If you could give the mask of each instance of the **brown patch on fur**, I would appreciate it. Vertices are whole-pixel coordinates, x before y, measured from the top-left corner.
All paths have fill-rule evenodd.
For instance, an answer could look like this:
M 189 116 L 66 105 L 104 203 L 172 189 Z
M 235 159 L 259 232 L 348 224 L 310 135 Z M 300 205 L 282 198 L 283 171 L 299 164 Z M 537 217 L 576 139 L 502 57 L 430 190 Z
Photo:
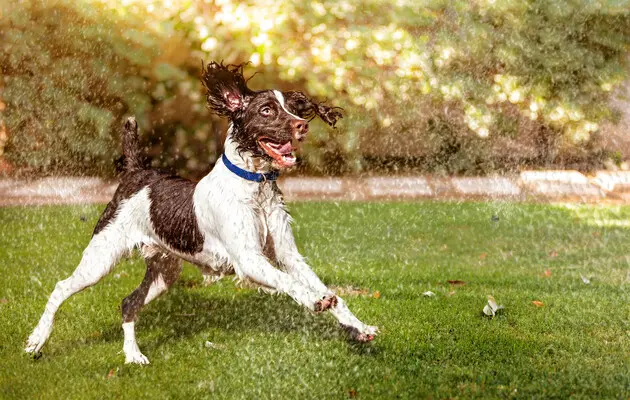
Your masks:
M 158 236 L 170 247 L 180 252 L 188 254 L 194 254 L 201 251 L 203 247 L 204 238 L 198 226 L 193 207 L 193 195 L 196 183 L 158 170 L 133 170 L 122 174 L 120 184 L 114 196 L 99 219 L 93 234 L 97 234 L 105 228 L 115 217 L 121 203 L 148 186 L 150 190 L 149 197 L 151 202 L 150 209 L 150 216 L 153 227 Z
M 168 176 L 155 181 L 149 186 L 150 192 L 149 197 L 151 201 L 150 210 L 150 218 L 154 229 L 160 238 L 170 247 L 180 252 L 188 254 L 195 254 L 203 250 L 204 237 L 198 226 L 193 206 L 193 196 L 196 184 L 185 179 L 174 176 Z
M 338 300 L 336 296 L 332 295 L 333 296 L 326 296 L 321 300 L 317 301 L 314 306 L 314 311 L 317 313 L 325 311 L 336 306 L 338 302 Z

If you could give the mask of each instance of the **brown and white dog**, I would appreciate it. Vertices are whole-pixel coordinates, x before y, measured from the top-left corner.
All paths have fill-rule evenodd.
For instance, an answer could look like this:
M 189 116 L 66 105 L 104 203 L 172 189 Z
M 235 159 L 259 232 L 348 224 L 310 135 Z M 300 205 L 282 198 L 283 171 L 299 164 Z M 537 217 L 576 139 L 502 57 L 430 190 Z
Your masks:
M 224 153 L 211 172 L 197 183 L 157 170 L 144 168 L 137 135 L 137 124 L 132 117 L 126 122 L 122 137 L 124 160 L 120 186 L 99 220 L 79 265 L 70 277 L 57 283 L 38 324 L 28 339 L 25 352 L 38 354 L 51 333 L 55 314 L 62 303 L 75 293 L 95 284 L 110 272 L 120 258 L 139 246 L 146 261 L 147 269 L 143 282 L 122 303 L 125 362 L 147 364 L 148 360 L 140 351 L 135 338 L 134 326 L 139 309 L 168 289 L 179 277 L 183 259 L 198 266 L 204 275 L 204 280 L 212 282 L 226 275 L 236 274 L 239 279 L 251 281 L 265 288 L 287 294 L 300 304 L 315 312 L 330 311 L 356 341 L 371 341 L 379 329 L 363 323 L 353 315 L 344 302 L 325 286 L 306 263 L 296 246 L 282 195 L 275 181 L 280 171 L 296 164 L 293 144 L 306 138 L 309 120 L 317 116 L 333 127 L 341 114 L 338 109 L 314 102 L 301 92 L 282 92 L 275 90 L 252 91 L 247 87 L 242 65 L 225 65 L 213 62 L 203 68 L 202 80 L 207 90 L 207 103 L 212 111 L 231 120 Z

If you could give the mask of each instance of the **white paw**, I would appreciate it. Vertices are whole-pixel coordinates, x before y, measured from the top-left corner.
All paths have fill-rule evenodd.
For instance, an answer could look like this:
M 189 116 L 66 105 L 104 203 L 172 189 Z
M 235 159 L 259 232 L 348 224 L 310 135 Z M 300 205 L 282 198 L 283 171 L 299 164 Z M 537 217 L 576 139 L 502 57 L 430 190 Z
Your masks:
M 367 342 L 371 341 L 375 338 L 379 331 L 378 327 L 374 326 L 364 325 L 358 328 L 351 326 L 343 326 L 347 330 L 352 340 L 359 342 Z
M 130 363 L 137 364 L 145 365 L 150 363 L 147 357 L 142 354 L 139 350 L 135 350 L 133 351 L 125 352 L 125 363 L 128 364 Z
M 34 355 L 38 353 L 42 346 L 39 342 L 35 341 L 31 341 L 30 337 L 24 350 L 26 353 L 30 353 Z
M 376 335 L 380 332 L 377 326 L 367 326 L 367 324 L 363 330 L 363 333 L 370 335 Z
M 27 340 L 27 344 L 25 348 L 25 352 L 30 353 L 34 355 L 38 354 L 45 343 L 50 333 L 50 329 L 48 332 L 43 332 L 36 328 Z

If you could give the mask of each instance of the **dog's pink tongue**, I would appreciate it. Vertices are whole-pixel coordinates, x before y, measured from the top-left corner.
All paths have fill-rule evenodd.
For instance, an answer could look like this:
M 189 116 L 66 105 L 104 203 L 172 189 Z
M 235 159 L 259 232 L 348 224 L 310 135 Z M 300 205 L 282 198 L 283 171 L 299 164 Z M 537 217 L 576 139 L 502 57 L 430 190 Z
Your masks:
M 282 145 L 278 150 L 278 152 L 283 155 L 290 153 L 293 151 L 292 144 L 290 141 Z

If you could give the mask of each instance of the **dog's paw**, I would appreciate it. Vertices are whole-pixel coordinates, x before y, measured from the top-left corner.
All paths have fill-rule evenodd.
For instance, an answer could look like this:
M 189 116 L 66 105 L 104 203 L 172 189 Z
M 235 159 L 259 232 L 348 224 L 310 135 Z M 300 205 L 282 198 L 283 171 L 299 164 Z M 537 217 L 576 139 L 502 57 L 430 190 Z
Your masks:
M 321 312 L 325 311 L 331 308 L 333 308 L 337 305 L 338 301 L 337 297 L 334 295 L 327 295 L 322 298 L 323 299 L 316 301 L 314 307 L 314 311 L 318 313 Z
M 27 342 L 26 346 L 24 350 L 27 354 L 28 353 L 34 354 L 38 352 L 38 348 L 41 347 L 36 341 L 32 341 L 30 337 L 27 341 Z
M 140 351 L 131 351 L 125 353 L 125 364 L 136 364 L 145 365 L 150 364 L 150 363 L 147 357 L 143 355 Z
M 378 327 L 374 326 L 367 326 L 367 325 L 360 329 L 356 327 L 352 326 L 345 326 L 341 325 L 348 333 L 351 339 L 357 342 L 364 343 L 372 341 L 376 336 L 379 332 Z
M 41 357 L 41 354 L 40 350 L 42 346 L 43 345 L 37 342 L 33 342 L 29 339 L 26 346 L 24 350 L 25 352 L 26 353 L 32 355 L 34 359 L 37 359 Z
M 41 355 L 40 350 L 44 345 L 49 335 L 49 331 L 44 332 L 40 329 L 35 329 L 35 331 L 28 337 L 26 346 L 24 350 L 25 352 L 33 355 L 37 359 Z

